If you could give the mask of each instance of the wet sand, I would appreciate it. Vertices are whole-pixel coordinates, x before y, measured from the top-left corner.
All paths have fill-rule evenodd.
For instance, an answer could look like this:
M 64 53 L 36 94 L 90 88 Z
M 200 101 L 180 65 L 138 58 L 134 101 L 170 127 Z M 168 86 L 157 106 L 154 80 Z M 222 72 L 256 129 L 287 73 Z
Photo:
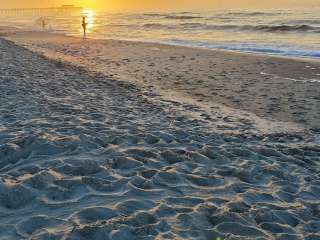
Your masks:
M 253 113 L 263 118 L 274 119 L 279 121 L 296 123 L 308 129 L 313 128 L 319 131 L 320 125 L 320 61 L 275 57 L 262 55 L 210 50 L 146 43 L 109 40 L 88 40 L 84 42 L 80 39 L 44 33 L 22 33 L 8 36 L 14 41 L 23 44 L 52 58 L 66 60 L 83 67 L 105 74 L 114 78 L 131 82 L 135 84 L 139 83 L 147 90 L 154 89 L 159 94 L 171 99 L 184 99 L 188 101 L 193 100 L 195 104 L 207 107 L 209 110 L 215 103 Z
M 263 59 L 275 61 L 273 57 L 255 56 L 233 53 L 211 52 L 202 50 L 158 45 L 126 42 L 89 40 L 85 44 L 77 39 L 58 36 L 45 43 L 45 35 L 40 41 L 37 34 L 28 39 L 28 47 L 37 53 L 0 38 L 0 239 L 144 239 L 230 239 L 319 239 L 320 225 L 320 140 L 315 117 L 319 112 L 318 100 L 312 96 L 319 90 L 317 82 L 304 83 L 269 77 L 270 86 L 261 79 L 253 80 L 258 67 L 264 66 Z M 257 86 L 270 89 L 284 98 L 296 88 L 297 93 L 290 97 L 295 107 L 302 105 L 302 92 L 308 93 L 306 100 L 312 110 L 301 110 L 297 116 L 305 116 L 306 121 L 289 121 L 290 111 L 280 114 L 272 110 L 265 117 L 256 110 L 249 110 L 255 106 L 259 106 Z M 216 77 L 217 83 L 208 78 L 197 84 L 189 81 L 199 81 L 198 74 L 206 75 L 203 71 L 195 72 L 188 69 L 206 67 L 202 61 L 224 62 L 218 67 L 213 68 L 208 76 Z M 220 83 L 225 87 L 226 95 L 220 98 L 198 94 L 212 91 Z M 229 86 L 224 75 L 234 74 L 239 65 L 248 67 L 246 76 L 239 74 L 239 83 L 229 76 Z M 309 62 L 304 77 L 313 79 L 318 66 L 316 62 Z M 307 62 L 276 58 L 286 66 L 305 66 Z M 265 101 L 276 102 L 281 109 L 291 108 L 267 94 Z M 197 59 L 184 62 L 180 52 L 187 58 L 195 52 L 203 53 Z M 242 110 L 233 109 L 229 95 L 240 99 L 237 106 Z M 278 72 L 289 78 L 298 78 L 300 71 L 290 73 Z M 277 74 L 277 67 L 262 68 L 267 73 Z M 185 63 L 188 67 L 180 80 L 175 74 L 182 72 Z M 160 58 L 167 55 L 180 56 L 172 60 Z M 242 87 L 249 78 L 254 86 Z M 17 34 L 14 41 L 22 44 L 21 36 Z M 74 49 L 82 44 L 82 54 Z M 244 95 L 234 93 L 244 87 Z M 250 67 L 258 58 L 262 63 Z M 247 59 L 247 64 L 241 63 L 239 59 Z M 217 89 L 216 93 L 223 94 L 223 89 Z M 97 50 L 93 59 L 92 47 Z M 124 60 L 125 51 L 129 60 Z M 108 48 L 110 55 L 104 56 Z M 172 79 L 181 84 L 174 84 Z

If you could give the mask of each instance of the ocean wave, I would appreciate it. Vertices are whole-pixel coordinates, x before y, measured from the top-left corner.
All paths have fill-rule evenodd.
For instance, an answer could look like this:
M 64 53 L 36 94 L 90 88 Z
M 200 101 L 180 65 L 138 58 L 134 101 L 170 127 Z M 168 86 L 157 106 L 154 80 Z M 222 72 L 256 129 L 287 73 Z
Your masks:
M 318 59 L 320 56 L 320 52 L 312 51 L 313 50 L 300 49 L 296 49 L 292 48 L 290 49 L 277 46 L 269 47 L 271 46 L 262 46 L 264 45 L 258 46 L 259 45 L 255 46 L 227 45 L 223 45 L 217 46 L 212 45 L 211 48 L 221 49 L 234 51 L 247 52 L 258 53 L 276 55 L 282 56 L 303 57 Z
M 186 22 L 182 23 L 172 23 L 168 24 L 164 23 L 156 23 L 134 24 L 108 24 L 107 27 L 120 27 L 150 29 L 159 30 L 157 29 L 168 30 L 180 30 L 201 31 L 227 31 L 250 32 L 255 32 L 278 33 L 320 33 L 320 27 L 313 26 L 307 25 L 239 25 L 225 24 L 217 25 L 204 23 L 194 22 Z
M 316 59 L 320 59 L 320 51 L 312 49 L 305 49 L 298 46 L 286 46 L 288 47 L 283 46 L 259 44 L 232 43 L 213 43 L 198 41 L 189 41 L 173 39 L 164 43 L 182 46 L 198 47 L 208 49 L 218 49 L 230 51 L 246 52 L 253 53 L 265 54 L 281 56 L 299 57 Z
M 164 18 L 171 19 L 181 20 L 196 19 L 201 19 L 204 17 L 196 16 L 190 16 L 186 15 L 182 16 L 169 15 Z
M 143 14 L 144 16 L 153 17 L 159 17 L 163 16 L 163 14 L 157 13 L 147 13 Z
M 249 12 L 243 11 L 245 12 L 233 12 L 223 13 L 223 15 L 241 16 L 271 16 L 283 14 L 282 12 L 261 12 L 257 11 L 253 12 Z
M 320 33 L 320 27 L 318 27 L 307 25 L 303 25 L 263 25 L 253 26 L 253 29 L 254 30 L 270 32 L 288 32 L 292 31 L 297 32 L 311 32 Z M 251 26 L 246 26 L 250 29 L 252 28 Z
M 307 25 L 228 25 L 214 25 L 198 23 L 184 23 L 179 25 L 183 26 L 181 27 L 189 28 L 193 28 L 201 30 L 224 30 L 245 31 L 250 31 L 271 32 L 279 32 L 277 33 L 284 32 L 293 32 L 316 33 L 320 33 L 320 27 L 313 26 Z
M 143 14 L 144 16 L 151 17 L 160 17 L 172 19 L 189 19 L 200 18 L 204 18 L 203 16 L 199 16 L 197 13 L 193 12 L 182 12 L 178 13 L 147 13 Z M 214 18 L 219 17 L 224 17 L 247 16 L 270 16 L 282 14 L 282 12 L 261 12 L 255 11 L 257 12 L 235 12 L 219 13 L 215 14 Z
M 319 25 L 320 27 L 320 20 L 314 19 L 296 19 L 298 20 L 293 20 L 289 21 L 290 24 L 299 25 Z
M 170 13 L 172 14 L 166 14 L 152 13 L 148 13 L 144 14 L 144 16 L 153 17 L 158 17 L 168 19 L 184 20 L 195 19 L 201 19 L 205 17 L 191 15 L 193 13 L 185 12 L 181 12 L 183 13 L 176 14 Z M 185 15 L 185 14 L 189 14 L 189 15 Z
M 157 23 L 146 23 L 148 24 L 143 24 L 142 27 L 145 28 L 161 29 L 167 29 L 174 28 L 173 26 Z
M 110 24 L 104 24 L 103 26 L 108 28 L 110 27 L 115 28 L 119 27 L 117 28 L 129 28 L 134 26 L 131 24 L 120 24 L 112 23 L 114 24 L 108 23 Z

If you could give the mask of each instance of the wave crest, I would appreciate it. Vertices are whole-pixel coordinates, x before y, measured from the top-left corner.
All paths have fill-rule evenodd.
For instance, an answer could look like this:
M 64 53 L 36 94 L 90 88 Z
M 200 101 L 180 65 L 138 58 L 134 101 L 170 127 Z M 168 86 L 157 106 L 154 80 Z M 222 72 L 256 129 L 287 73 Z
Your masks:
M 191 15 L 184 15 L 187 13 L 191 14 L 188 12 L 182 12 L 184 13 L 176 14 L 166 14 L 150 13 L 144 14 L 144 16 L 151 17 L 158 17 L 168 19 L 183 20 L 198 19 L 202 19 L 203 17 Z
M 302 25 L 215 25 L 196 23 L 185 23 L 181 24 L 182 27 L 191 28 L 196 28 L 200 30 L 202 29 L 205 30 L 224 30 L 245 31 L 252 31 L 271 32 L 276 32 L 280 33 L 291 32 L 320 33 L 320 27 L 317 27 L 304 24 Z

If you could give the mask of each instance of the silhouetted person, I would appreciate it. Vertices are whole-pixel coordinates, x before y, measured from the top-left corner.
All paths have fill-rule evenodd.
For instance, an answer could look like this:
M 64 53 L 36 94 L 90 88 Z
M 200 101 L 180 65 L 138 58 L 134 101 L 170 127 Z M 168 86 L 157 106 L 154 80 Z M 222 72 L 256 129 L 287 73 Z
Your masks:
M 46 28 L 47 23 L 46 22 L 43 18 L 41 22 L 42 26 L 42 27 L 43 32 Z
M 83 34 L 83 38 L 87 37 L 86 36 L 86 27 L 87 29 L 86 17 L 83 17 L 82 22 Z

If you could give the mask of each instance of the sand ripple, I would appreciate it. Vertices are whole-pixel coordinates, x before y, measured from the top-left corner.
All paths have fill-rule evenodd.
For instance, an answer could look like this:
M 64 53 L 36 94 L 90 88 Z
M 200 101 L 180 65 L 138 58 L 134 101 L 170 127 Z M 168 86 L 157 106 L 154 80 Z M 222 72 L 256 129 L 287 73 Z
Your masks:
M 0 72 L 0 100 L 0 239 L 7 239 L 157 239 L 214 239 L 219 236 L 228 239 L 320 239 L 320 157 L 319 136 L 314 133 L 282 133 L 258 134 L 251 122 L 241 122 L 232 134 L 228 128 L 213 131 L 212 127 L 217 123 L 204 118 L 189 117 L 188 109 L 202 114 L 200 109 L 187 105 L 183 106 L 165 101 L 154 101 L 132 85 L 117 82 L 103 76 L 91 74 L 84 70 L 47 60 L 9 42 L 0 39 Z M 226 117 L 223 122 L 228 125 L 231 119 Z M 233 122 L 241 121 L 240 117 Z

